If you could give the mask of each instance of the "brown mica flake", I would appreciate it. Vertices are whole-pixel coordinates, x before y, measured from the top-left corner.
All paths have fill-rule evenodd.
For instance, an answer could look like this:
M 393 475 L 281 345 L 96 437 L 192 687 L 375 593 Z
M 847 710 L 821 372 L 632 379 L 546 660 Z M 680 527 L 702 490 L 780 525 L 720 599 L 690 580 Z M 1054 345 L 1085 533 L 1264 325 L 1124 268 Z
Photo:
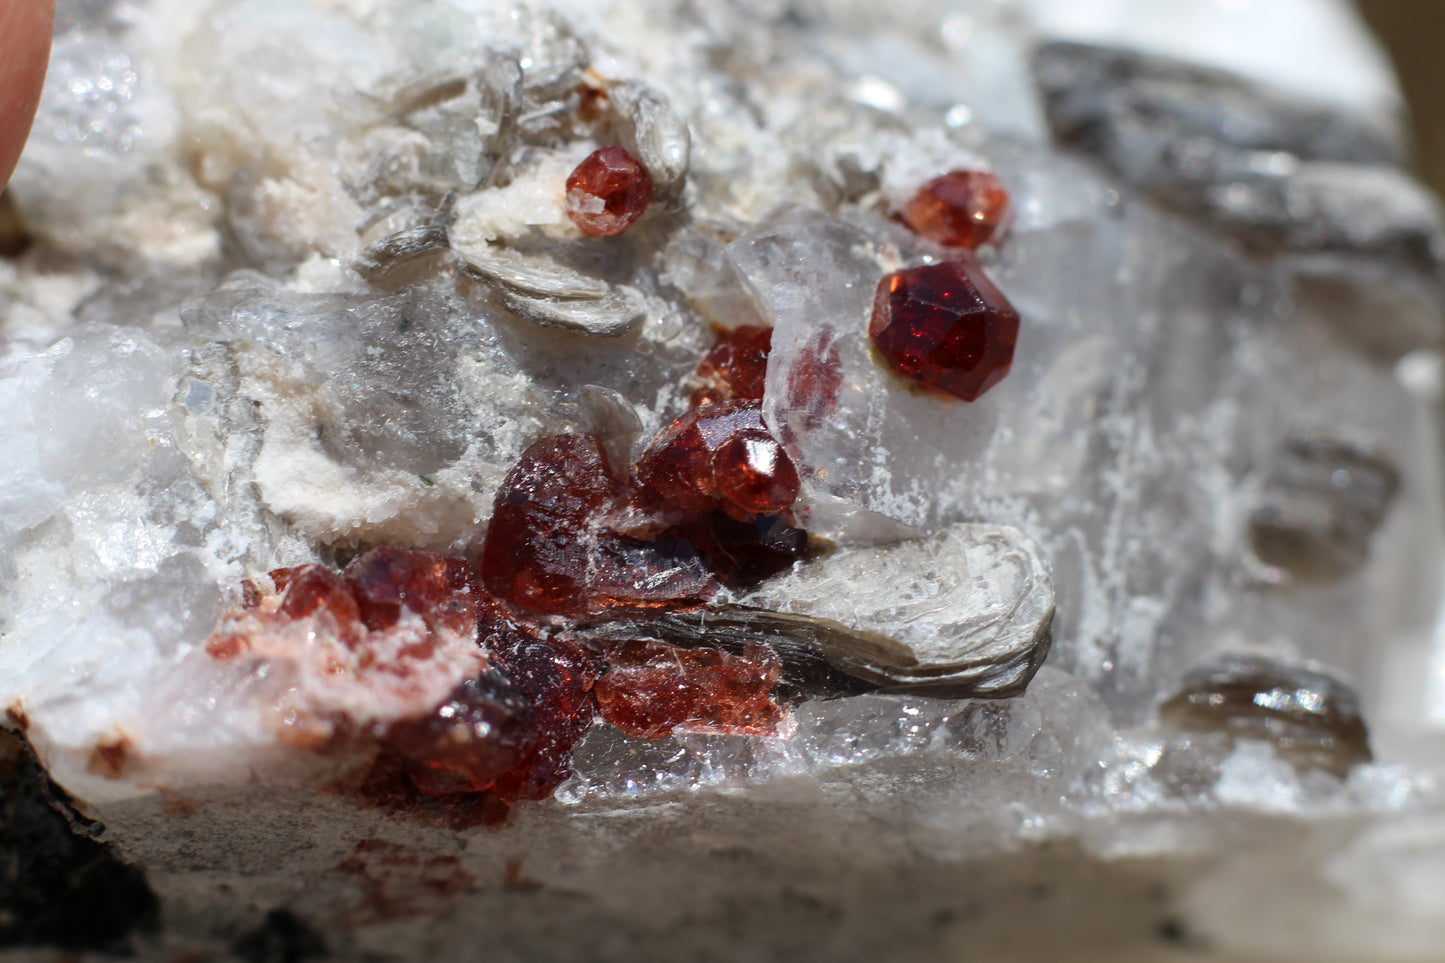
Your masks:
M 786 711 L 771 697 L 781 675 L 781 665 L 776 655 L 764 645 L 747 644 L 739 655 L 712 648 L 685 648 L 654 641 L 626 641 L 608 644 L 605 654 L 607 670 L 596 682 L 596 696 L 601 718 L 630 736 L 660 740 L 676 731 L 706 734 L 777 736 L 786 718 Z
M 1227 656 L 1188 673 L 1175 693 L 1158 707 L 1160 720 L 1167 726 L 1185 730 L 1221 733 L 1227 740 L 1250 739 L 1272 743 L 1281 756 L 1300 769 L 1315 768 L 1343 777 L 1352 767 L 1372 760 L 1367 731 L 1354 692 L 1340 680 L 1313 665 L 1294 665 L 1259 656 Z

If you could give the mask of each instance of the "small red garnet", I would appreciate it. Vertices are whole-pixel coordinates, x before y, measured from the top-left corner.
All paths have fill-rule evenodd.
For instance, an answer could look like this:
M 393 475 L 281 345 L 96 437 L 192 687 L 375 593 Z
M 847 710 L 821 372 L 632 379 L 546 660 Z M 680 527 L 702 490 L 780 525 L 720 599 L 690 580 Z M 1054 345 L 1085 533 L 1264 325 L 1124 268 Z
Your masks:
M 874 344 L 896 372 L 971 402 L 1009 373 L 1018 331 L 1019 315 L 984 274 L 978 262 L 969 254 L 956 260 L 907 269 L 885 276 L 876 291 L 869 332 Z
M 691 400 L 693 406 L 735 398 L 756 400 L 763 399 L 767 362 L 771 346 L 772 328 L 752 325 L 745 325 L 718 333 L 716 342 L 697 368 L 695 376 L 704 385 L 693 393 Z
M 952 171 L 930 181 L 921 187 L 899 213 L 905 224 L 918 235 L 945 246 L 975 249 L 993 239 L 1007 218 L 1010 206 L 1008 192 L 993 173 L 981 171 Z
M 799 495 L 800 481 L 794 465 L 763 422 L 761 401 L 736 399 L 702 405 L 685 413 L 641 454 L 634 471 L 640 484 L 662 498 L 663 504 L 688 516 L 718 508 L 739 521 L 751 522 L 760 515 L 778 516 L 787 512 Z
M 646 169 L 624 148 L 613 146 L 598 150 L 585 159 L 568 177 L 566 201 L 568 215 L 584 234 L 599 237 L 620 235 L 639 219 L 652 199 L 653 187 L 652 180 Z

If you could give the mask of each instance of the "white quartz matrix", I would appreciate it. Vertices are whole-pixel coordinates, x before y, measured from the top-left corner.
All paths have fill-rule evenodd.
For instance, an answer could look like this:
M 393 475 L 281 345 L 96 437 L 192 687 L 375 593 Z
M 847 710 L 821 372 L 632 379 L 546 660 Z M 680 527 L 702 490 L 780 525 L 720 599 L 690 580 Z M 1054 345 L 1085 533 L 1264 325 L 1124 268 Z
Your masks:
M 148 959 L 227 942 L 278 906 L 322 932 L 336 959 L 1002 959 L 1438 961 L 1445 951 L 1445 623 L 1441 621 L 1440 230 L 1433 201 L 1404 173 L 1399 100 L 1389 68 L 1343 0 L 62 0 L 42 110 L 8 196 L 31 238 L 0 273 L 0 713 L 162 897 L 163 928 L 136 945 Z M 320 790 L 332 764 L 288 731 L 287 708 L 306 703 L 378 721 L 422 712 L 450 677 L 413 696 L 323 686 L 299 657 L 225 664 L 202 648 L 248 577 L 381 544 L 466 555 L 483 536 L 497 485 L 528 443 L 559 431 L 599 431 L 638 445 L 686 409 L 689 375 L 721 324 L 774 325 L 765 414 L 804 475 L 803 519 L 845 549 L 929 537 L 963 521 L 1015 527 L 1033 540 L 1056 597 L 1052 652 L 1024 696 L 994 701 L 874 694 L 801 704 L 788 739 L 682 735 L 652 743 L 595 727 L 556 799 L 518 806 L 508 826 L 457 831 L 394 819 Z M 872 291 L 884 272 L 937 255 L 888 216 L 918 185 L 950 169 L 992 169 L 1011 192 L 1013 219 L 983 264 L 1023 318 L 1011 374 L 971 405 L 909 390 L 867 348 Z M 1233 654 L 1326 671 L 1354 691 L 1375 757 L 1340 774 L 1294 764 L 1274 741 L 1170 728 L 1157 712 L 1192 670 Z M 620 141 L 650 151 L 659 197 L 624 237 L 586 239 L 565 216 L 565 177 L 593 149 Z M 809 420 L 793 374 L 822 344 L 841 373 L 838 416 Z M 1168 80 L 1051 81 L 1106 48 L 1168 65 Z M 1258 530 L 1269 518 L 1325 535 L 1334 563 L 1270 552 Z M 813 612 L 808 577 L 792 574 L 777 607 Z M 869 592 L 887 592 L 895 552 L 866 571 Z M 898 584 L 988 576 L 899 569 Z M 1064 97 L 1091 119 L 1065 132 Z M 495 273 L 540 271 L 509 288 Z

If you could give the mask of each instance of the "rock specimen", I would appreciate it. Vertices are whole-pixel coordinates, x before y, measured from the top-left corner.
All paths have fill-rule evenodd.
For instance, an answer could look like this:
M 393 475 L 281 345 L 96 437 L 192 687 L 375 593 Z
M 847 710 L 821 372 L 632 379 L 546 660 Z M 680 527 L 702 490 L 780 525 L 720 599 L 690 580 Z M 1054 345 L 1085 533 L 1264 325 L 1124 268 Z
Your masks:
M 60 885 L 35 867 L 96 859 L 135 918 L 68 946 L 162 958 L 330 954 L 347 959 L 666 959 L 937 959 L 963 946 L 989 958 L 1148 957 L 1159 935 L 1238 958 L 1409 960 L 1439 953 L 1445 676 L 1439 671 L 1441 231 L 1433 201 L 1404 171 L 1394 87 L 1346 8 L 1333 0 L 1068 2 L 639 4 L 532 1 L 62 0 L 47 98 L 6 203 L 18 220 L 0 263 L 0 700 L 20 786 L 7 828 L 37 827 L 15 877 Z M 65 792 L 69 835 L 20 811 Z M 56 942 L 58 927 L 0 922 L 0 942 Z

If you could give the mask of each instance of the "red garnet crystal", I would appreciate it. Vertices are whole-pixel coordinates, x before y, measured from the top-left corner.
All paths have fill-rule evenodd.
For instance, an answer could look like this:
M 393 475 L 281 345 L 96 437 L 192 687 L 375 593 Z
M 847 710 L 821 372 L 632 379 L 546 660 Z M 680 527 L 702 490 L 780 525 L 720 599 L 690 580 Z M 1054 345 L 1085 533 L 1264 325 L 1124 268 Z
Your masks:
M 765 646 L 748 643 L 741 655 L 708 648 L 683 648 L 651 641 L 629 641 L 610 645 L 606 651 L 607 670 L 596 682 L 595 693 L 601 718 L 631 736 L 654 739 L 664 738 L 676 730 L 709 734 L 776 735 L 786 713 L 771 697 L 782 671 L 777 656 Z
M 602 444 L 595 435 L 579 434 L 545 437 L 527 449 L 499 488 L 480 558 L 481 581 L 494 596 L 533 613 L 575 615 L 616 606 L 644 609 L 697 607 L 718 591 L 719 586 L 688 543 L 632 539 L 607 528 L 607 513 L 620 505 L 625 495 L 621 484 L 612 476 Z
M 969 254 L 955 260 L 903 270 L 884 277 L 877 289 L 868 333 L 895 372 L 971 402 L 1009 373 L 1018 331 L 1019 315 L 984 274 L 978 262 Z
M 636 465 L 637 482 L 660 497 L 664 505 L 689 517 L 717 508 L 740 521 L 750 521 L 761 515 L 784 515 L 799 493 L 799 476 L 787 454 L 769 432 L 762 419 L 760 400 L 734 400 L 702 405 L 687 412 L 646 449 Z
M 583 233 L 598 237 L 620 235 L 639 219 L 652 199 L 653 187 L 652 180 L 646 169 L 624 148 L 613 146 L 598 150 L 585 159 L 567 178 L 567 214 Z
M 1006 189 L 994 174 L 981 171 L 952 171 L 930 181 L 919 189 L 899 213 L 904 223 L 918 235 L 945 246 L 975 249 L 993 239 L 1009 214 L 1009 199 Z
M 691 397 L 692 406 L 735 398 L 757 400 L 763 398 L 767 361 L 771 346 L 772 328 L 746 325 L 719 332 L 716 343 L 698 366 L 695 376 L 704 384 Z

